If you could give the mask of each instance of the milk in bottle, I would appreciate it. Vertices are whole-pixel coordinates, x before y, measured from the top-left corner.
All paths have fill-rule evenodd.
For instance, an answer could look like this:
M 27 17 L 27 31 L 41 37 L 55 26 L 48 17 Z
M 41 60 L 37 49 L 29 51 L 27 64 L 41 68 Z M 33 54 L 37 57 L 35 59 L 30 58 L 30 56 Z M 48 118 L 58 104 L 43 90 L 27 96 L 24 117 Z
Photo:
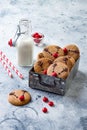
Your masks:
M 18 65 L 21 66 L 31 66 L 33 62 L 33 41 L 30 35 L 31 35 L 31 25 L 30 21 L 26 19 L 23 19 L 19 21 L 19 25 L 21 34 L 20 38 L 17 40 L 17 53 Z

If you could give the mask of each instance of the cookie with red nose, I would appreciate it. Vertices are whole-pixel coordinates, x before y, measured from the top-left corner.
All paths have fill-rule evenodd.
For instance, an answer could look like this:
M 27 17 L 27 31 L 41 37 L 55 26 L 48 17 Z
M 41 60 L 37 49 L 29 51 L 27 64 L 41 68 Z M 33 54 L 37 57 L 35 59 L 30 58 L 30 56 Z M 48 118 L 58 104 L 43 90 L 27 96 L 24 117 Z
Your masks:
M 65 46 L 63 50 L 68 53 L 66 54 L 74 58 L 76 62 L 76 60 L 80 57 L 80 52 L 78 46 L 75 44 L 70 44 L 66 46 Z
M 67 65 L 61 62 L 56 62 L 58 63 L 54 63 L 49 66 L 47 70 L 47 75 L 49 75 L 54 77 L 63 78 L 61 79 L 66 79 L 69 73 L 69 69 Z
M 47 58 L 43 58 L 39 59 L 39 60 L 35 62 L 34 66 L 34 70 L 36 73 L 45 74 L 46 76 L 47 72 L 47 68 L 53 63 L 51 59 Z
M 64 56 L 64 52 L 62 48 L 56 45 L 48 45 L 50 46 L 46 46 L 43 51 L 44 58 L 45 57 L 46 57 L 52 60 L 55 60 L 57 57 Z
M 30 93 L 24 90 L 15 90 L 11 92 L 10 92 L 8 96 L 8 100 L 10 104 L 11 103 L 13 105 L 17 106 L 21 106 L 26 104 L 30 102 L 31 98 Z

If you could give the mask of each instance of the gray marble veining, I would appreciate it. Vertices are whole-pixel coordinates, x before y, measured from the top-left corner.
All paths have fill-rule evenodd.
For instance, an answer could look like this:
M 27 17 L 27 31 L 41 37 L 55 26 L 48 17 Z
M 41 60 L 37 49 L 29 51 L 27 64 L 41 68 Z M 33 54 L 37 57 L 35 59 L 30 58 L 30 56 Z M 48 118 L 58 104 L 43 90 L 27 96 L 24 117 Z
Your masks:
M 24 80 L 19 79 L 17 75 L 14 73 L 14 79 L 9 78 L 6 72 L 0 63 L 0 130 L 57 130 L 84 130 L 80 122 L 80 118 L 87 116 L 87 4 L 87 0 L 33 0 L 35 1 L 27 0 L 4 0 L 0 2 L 0 48 L 9 58 L 13 63 L 23 74 L 25 78 Z M 16 52 L 17 52 L 16 48 L 9 48 L 8 43 L 9 38 L 13 37 L 19 20 L 24 17 L 26 17 L 32 21 L 32 33 L 37 31 L 42 32 L 45 36 L 44 42 L 47 44 L 51 44 L 55 43 L 62 47 L 69 43 L 75 43 L 79 46 L 81 53 L 80 63 L 78 72 L 65 96 L 61 96 L 54 94 L 37 90 L 34 90 L 28 87 L 28 76 L 29 68 L 20 67 L 17 65 Z M 15 89 L 25 89 L 31 93 L 32 99 L 31 103 L 25 106 L 21 107 L 15 107 L 8 103 L 7 97 L 10 91 Z M 42 102 L 42 96 L 47 96 L 50 100 L 54 101 L 55 105 L 54 107 L 50 107 L 46 104 Z M 44 48 L 34 46 L 34 59 L 36 58 L 36 54 Z M 42 113 L 41 109 L 45 106 L 48 108 L 49 112 L 46 114 Z

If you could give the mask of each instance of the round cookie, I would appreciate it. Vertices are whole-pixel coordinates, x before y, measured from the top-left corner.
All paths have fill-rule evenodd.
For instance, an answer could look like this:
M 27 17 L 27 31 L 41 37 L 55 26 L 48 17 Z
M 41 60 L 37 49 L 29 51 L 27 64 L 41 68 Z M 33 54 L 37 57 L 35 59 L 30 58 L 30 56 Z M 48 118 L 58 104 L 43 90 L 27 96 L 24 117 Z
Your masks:
M 37 57 L 37 61 L 38 60 L 42 58 L 44 58 L 44 56 L 42 52 L 40 52 Z
M 24 90 L 16 90 L 12 91 L 10 94 L 9 92 L 8 100 L 10 103 L 16 106 L 21 106 L 26 104 L 30 102 L 31 98 L 30 94 L 26 91 Z
M 69 73 L 69 69 L 68 66 L 61 62 L 56 62 L 58 63 L 52 63 L 54 64 L 50 65 L 47 71 L 47 75 L 54 76 L 59 78 L 66 79 Z
M 75 60 L 75 61 L 79 58 L 80 54 L 79 48 L 74 44 L 70 44 L 70 45 L 65 46 L 64 51 L 65 49 L 67 53 L 65 54 L 72 56 Z
M 56 45 L 50 45 L 46 47 L 45 47 L 43 51 L 44 58 L 45 57 L 46 57 L 50 59 L 55 60 L 57 57 L 65 55 L 64 54 L 64 52 L 62 48 Z
M 39 59 L 36 63 L 35 61 L 34 67 L 34 70 L 36 73 L 45 74 L 44 71 L 46 71 L 48 67 L 52 64 L 52 60 L 48 58 L 43 58 Z
M 57 58 L 54 60 L 54 63 L 59 62 L 61 62 L 67 65 L 69 69 L 69 71 L 70 71 L 72 67 L 72 63 L 69 58 L 66 57 L 66 56 L 62 56 Z
M 67 55 L 65 57 L 69 58 L 70 62 L 71 60 L 72 66 L 75 64 L 75 59 L 71 56 Z

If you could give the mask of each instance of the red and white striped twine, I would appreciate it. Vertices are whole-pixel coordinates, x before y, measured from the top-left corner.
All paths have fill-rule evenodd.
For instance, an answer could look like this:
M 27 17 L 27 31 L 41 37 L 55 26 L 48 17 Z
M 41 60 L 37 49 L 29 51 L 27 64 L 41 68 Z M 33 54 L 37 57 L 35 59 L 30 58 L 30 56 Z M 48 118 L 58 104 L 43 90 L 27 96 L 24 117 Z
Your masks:
M 11 70 L 14 70 L 17 75 L 22 79 L 23 79 L 23 75 L 18 71 L 20 70 L 16 69 L 16 68 L 12 63 L 2 51 L 0 51 L 0 56 L 1 54 L 2 59 L 4 59 L 8 65 L 13 69 Z
M 1 57 L 0 60 L 0 61 L 7 72 L 10 77 L 13 78 L 13 76 L 10 70 L 6 64 L 7 63 L 3 61 Z

